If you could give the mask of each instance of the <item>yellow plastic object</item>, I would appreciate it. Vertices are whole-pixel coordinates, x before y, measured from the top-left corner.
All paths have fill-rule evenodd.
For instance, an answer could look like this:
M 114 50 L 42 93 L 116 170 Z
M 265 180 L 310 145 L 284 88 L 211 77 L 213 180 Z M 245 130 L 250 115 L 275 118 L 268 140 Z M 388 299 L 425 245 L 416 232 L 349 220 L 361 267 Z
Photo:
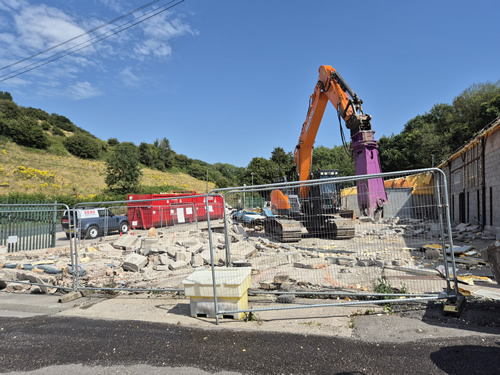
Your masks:
M 229 268 L 219 268 L 215 270 L 216 290 L 218 307 L 218 311 L 241 310 L 248 309 L 248 296 L 247 292 L 251 281 L 251 267 L 231 267 Z M 185 295 L 190 297 L 191 316 L 195 317 L 200 316 L 215 317 L 214 294 L 211 268 L 198 268 L 188 277 L 183 282 Z M 233 314 L 223 314 L 224 317 L 229 316 L 235 319 L 241 319 L 245 313 L 235 313 Z

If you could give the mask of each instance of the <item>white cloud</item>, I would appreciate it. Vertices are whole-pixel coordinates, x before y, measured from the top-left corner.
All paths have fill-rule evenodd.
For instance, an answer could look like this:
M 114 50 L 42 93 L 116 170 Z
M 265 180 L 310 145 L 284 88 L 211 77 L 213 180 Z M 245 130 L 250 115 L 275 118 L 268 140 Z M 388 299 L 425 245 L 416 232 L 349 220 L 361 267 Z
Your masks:
M 137 55 L 137 58 L 141 59 L 145 56 L 151 56 L 162 57 L 172 55 L 172 48 L 170 44 L 171 39 L 187 35 L 198 35 L 197 31 L 191 28 L 188 24 L 184 23 L 178 18 L 169 19 L 173 17 L 172 12 L 165 12 L 153 18 L 152 18 L 141 24 L 141 28 L 143 32 L 144 38 L 134 46 L 134 51 Z
M 27 47 L 37 50 L 41 50 L 60 43 L 81 34 L 85 34 L 85 30 L 78 26 L 74 19 L 58 9 L 42 5 L 34 6 L 22 8 L 18 15 L 14 15 L 15 26 L 19 36 L 19 40 Z M 89 37 L 78 38 L 80 43 Z
M 23 4 L 24 6 L 25 2 L 24 0 L 0 0 L 0 10 L 5 10 L 9 11 L 13 9 L 19 9 Z
M 105 6 L 117 12 L 118 13 L 123 13 L 124 11 L 122 5 L 121 5 L 119 0 L 99 0 L 99 2 L 103 4 Z
M 150 19 L 142 24 L 142 28 L 146 37 L 159 38 L 164 40 L 168 40 L 176 37 L 188 34 L 192 35 L 196 35 L 198 33 L 187 24 L 184 23 L 178 18 L 169 19 L 173 16 L 172 12 L 165 12 L 155 17 Z
M 78 82 L 68 88 L 67 93 L 70 96 L 75 100 L 86 99 L 97 96 L 102 95 L 102 94 L 98 89 L 93 87 L 90 82 Z
M 152 55 L 161 57 L 168 56 L 172 53 L 172 49 L 169 44 L 154 39 L 150 39 L 136 45 L 133 51 L 140 56 L 136 56 L 140 58 L 144 56 L 148 56 Z
M 141 79 L 135 74 L 132 72 L 132 68 L 128 67 L 124 68 L 119 74 L 119 76 L 123 83 L 128 86 L 136 86 L 140 83 Z
M 39 94 L 51 92 L 55 96 L 60 95 L 62 87 L 72 87 L 71 96 L 79 99 L 102 95 L 101 91 L 93 87 L 91 83 L 99 82 L 99 86 L 104 88 L 103 80 L 119 77 L 126 86 L 138 86 L 147 78 L 148 72 L 140 65 L 132 69 L 127 66 L 131 60 L 148 61 L 155 61 L 169 57 L 173 52 L 172 39 L 190 35 L 195 35 L 199 33 L 171 11 L 166 11 L 145 21 L 132 28 L 41 67 L 21 76 L 24 80 L 9 80 L 4 82 L 10 86 L 23 85 L 28 81 L 33 88 L 32 92 Z M 68 7 L 61 6 L 57 8 L 49 5 L 20 0 L 0 0 L 0 68 L 56 45 L 104 24 L 117 15 L 127 13 L 130 9 L 122 9 L 125 5 L 118 0 L 95 0 L 82 5 L 83 9 L 89 9 L 89 14 L 100 14 L 107 12 L 106 19 L 94 18 Z M 49 60 L 58 52 L 86 41 L 127 22 L 134 23 L 141 18 L 136 14 L 115 24 L 101 28 L 97 31 L 41 55 L 36 58 L 0 71 L 0 77 L 16 73 L 18 69 L 23 70 L 41 59 Z

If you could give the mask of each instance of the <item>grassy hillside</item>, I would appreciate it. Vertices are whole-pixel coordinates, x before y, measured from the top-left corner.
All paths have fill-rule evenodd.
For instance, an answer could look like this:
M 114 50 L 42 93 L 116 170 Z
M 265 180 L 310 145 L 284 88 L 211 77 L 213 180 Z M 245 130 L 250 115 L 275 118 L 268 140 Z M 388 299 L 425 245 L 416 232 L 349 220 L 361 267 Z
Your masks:
M 104 182 L 106 169 L 104 161 L 81 159 L 71 155 L 60 156 L 40 150 L 20 146 L 11 142 L 5 141 L 0 143 L 0 194 L 2 195 L 14 192 L 29 193 L 36 193 L 40 192 L 50 195 L 62 194 L 92 198 L 96 194 L 102 193 L 106 186 Z M 194 190 L 201 193 L 206 192 L 206 182 L 198 180 L 184 173 L 170 173 L 144 168 L 141 184 L 147 186 L 157 186 L 174 187 L 180 190 Z M 209 189 L 213 189 L 215 184 L 209 183 Z

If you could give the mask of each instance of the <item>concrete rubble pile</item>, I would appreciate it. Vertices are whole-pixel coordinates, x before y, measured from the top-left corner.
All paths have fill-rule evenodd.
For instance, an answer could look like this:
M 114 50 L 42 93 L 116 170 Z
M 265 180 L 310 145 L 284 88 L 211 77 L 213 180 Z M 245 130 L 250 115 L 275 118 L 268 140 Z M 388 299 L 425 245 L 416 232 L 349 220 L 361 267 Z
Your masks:
M 439 282 L 440 273 L 435 268 L 443 263 L 443 253 L 438 241 L 440 234 L 435 226 L 422 221 L 396 218 L 378 223 L 358 221 L 356 238 L 347 241 L 310 238 L 292 244 L 278 243 L 269 240 L 262 231 L 244 227 L 240 224 L 230 223 L 228 234 L 230 263 L 235 267 L 252 267 L 252 288 L 288 290 L 315 289 L 332 286 L 366 290 L 371 288 L 373 279 L 384 269 L 412 275 L 435 276 Z M 71 255 L 68 247 L 0 254 L 0 281 L 0 288 L 11 292 L 23 291 L 54 293 L 57 286 L 71 287 L 74 272 L 78 272 L 79 285 L 83 287 L 102 288 L 182 289 L 182 281 L 198 267 L 210 267 L 211 261 L 208 230 L 186 229 L 179 226 L 162 231 L 153 228 L 138 235 L 129 234 L 93 243 L 88 246 L 81 244 L 78 253 L 78 271 L 71 267 Z M 214 231 L 211 235 L 214 247 L 214 264 L 221 267 L 228 262 L 225 235 Z M 311 276 L 311 271 L 327 270 L 333 275 L 341 275 L 346 281 L 340 286 L 326 274 L 323 281 Z M 16 280 L 39 284 L 44 286 L 8 283 Z M 410 242 L 416 238 L 421 242 Z M 369 275 L 362 279 L 361 274 Z

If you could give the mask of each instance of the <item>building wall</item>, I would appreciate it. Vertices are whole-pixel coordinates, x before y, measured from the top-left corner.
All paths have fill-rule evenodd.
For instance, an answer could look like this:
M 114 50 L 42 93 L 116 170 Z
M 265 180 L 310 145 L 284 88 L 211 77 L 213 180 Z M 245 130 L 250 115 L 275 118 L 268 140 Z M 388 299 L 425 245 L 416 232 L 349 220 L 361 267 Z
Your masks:
M 485 229 L 500 233 L 500 120 L 494 126 L 479 135 L 441 166 L 447 177 L 451 219 L 454 224 L 462 222 L 483 225 Z
M 487 229 L 496 229 L 496 233 L 500 233 L 500 126 L 497 126 L 494 132 L 488 135 L 485 141 L 485 162 L 486 212 L 486 217 L 485 224 Z

